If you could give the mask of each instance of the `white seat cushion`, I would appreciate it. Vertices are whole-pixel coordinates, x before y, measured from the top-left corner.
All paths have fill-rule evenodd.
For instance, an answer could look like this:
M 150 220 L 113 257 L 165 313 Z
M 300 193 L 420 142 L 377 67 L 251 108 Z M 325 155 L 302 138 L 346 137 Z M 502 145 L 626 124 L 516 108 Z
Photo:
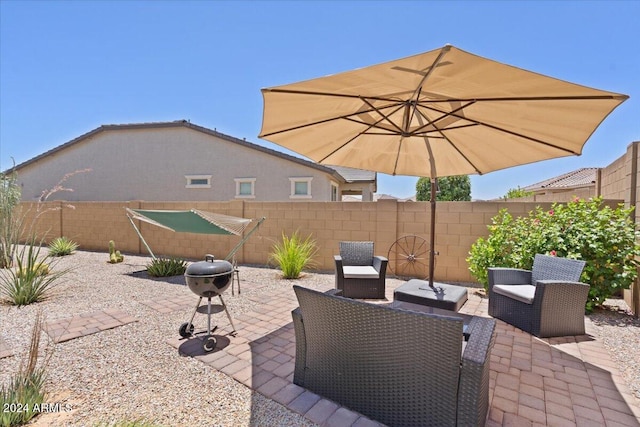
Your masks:
M 345 279 L 379 279 L 379 274 L 374 267 L 370 266 L 343 266 L 343 273 Z
M 497 284 L 493 286 L 493 292 L 516 300 L 528 304 L 532 304 L 536 290 L 535 286 L 529 285 L 507 285 Z

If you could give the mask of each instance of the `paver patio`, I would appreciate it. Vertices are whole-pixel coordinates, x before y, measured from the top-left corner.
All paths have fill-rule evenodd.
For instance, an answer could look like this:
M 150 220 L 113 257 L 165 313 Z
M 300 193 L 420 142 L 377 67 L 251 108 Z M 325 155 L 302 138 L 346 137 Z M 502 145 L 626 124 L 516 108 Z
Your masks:
M 49 321 L 45 323 L 44 328 L 49 336 L 57 343 L 63 342 L 83 336 L 94 334 L 99 332 L 128 324 L 137 320 L 128 314 L 116 309 L 107 309 L 105 310 L 82 314 L 71 317 Z
M 501 321 L 497 320 L 497 337 L 491 358 L 490 407 L 487 426 L 640 426 L 640 402 L 629 390 L 603 345 L 589 334 L 593 327 L 587 317 L 586 322 L 587 332 L 585 336 L 544 339 L 536 338 Z M 192 357 L 226 374 L 255 391 L 280 403 L 290 409 L 323 426 L 379 426 L 380 424 L 292 383 L 295 353 L 295 339 L 290 311 L 298 306 L 292 288 L 283 288 L 281 294 L 263 302 L 257 310 L 234 318 L 237 334 L 231 335 L 231 328 L 224 314 L 211 320 L 220 327 L 215 334 L 219 340 L 216 349 L 210 353 L 205 353 L 198 338 L 183 339 L 177 334 L 167 341 L 183 355 Z M 487 317 L 487 300 L 470 290 L 469 299 L 459 312 Z M 171 305 L 184 307 L 185 301 L 168 302 L 163 305 L 149 304 L 159 310 Z M 393 287 L 387 287 L 387 302 L 393 301 Z M 197 327 L 207 322 L 197 318 L 194 322 Z

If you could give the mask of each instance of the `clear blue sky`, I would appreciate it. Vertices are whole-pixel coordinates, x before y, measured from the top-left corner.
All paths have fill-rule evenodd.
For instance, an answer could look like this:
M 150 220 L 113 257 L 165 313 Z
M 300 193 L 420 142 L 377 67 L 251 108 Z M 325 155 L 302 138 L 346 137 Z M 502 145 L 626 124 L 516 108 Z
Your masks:
M 502 196 L 509 189 L 524 186 L 582 167 L 605 166 L 623 154 L 630 143 L 640 139 L 640 1 L 439 2 L 429 1 L 347 2 L 321 2 L 123 1 L 0 1 L 0 170 L 27 160 L 104 124 L 184 120 L 272 148 L 282 149 L 257 137 L 261 126 L 263 104 L 260 89 L 341 72 L 436 49 L 448 43 L 481 56 L 579 84 L 630 95 L 630 99 L 615 110 L 589 139 L 581 156 L 547 161 L 472 177 L 472 197 L 484 199 Z M 414 194 L 416 178 L 379 175 L 378 192 L 404 197 Z

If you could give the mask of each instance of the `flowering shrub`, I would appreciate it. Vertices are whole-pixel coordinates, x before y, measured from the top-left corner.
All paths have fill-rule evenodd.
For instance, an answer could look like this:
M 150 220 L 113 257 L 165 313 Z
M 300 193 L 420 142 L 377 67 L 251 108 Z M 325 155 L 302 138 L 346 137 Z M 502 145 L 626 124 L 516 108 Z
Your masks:
M 634 208 L 625 209 L 622 205 L 614 209 L 603 205 L 601 198 L 586 200 L 577 198 L 566 204 L 555 203 L 548 212 L 539 207 L 530 212 L 528 216 L 513 218 L 506 209 L 501 210 L 492 220 L 489 237 L 479 239 L 473 244 L 467 261 L 472 275 L 487 289 L 487 268 L 493 266 L 531 269 L 534 256 L 538 253 L 587 261 L 580 280 L 591 285 L 586 308 L 588 312 L 621 289 L 627 289 L 637 276 L 637 268 L 640 264 L 637 259 L 640 255 L 640 236 L 630 216 Z

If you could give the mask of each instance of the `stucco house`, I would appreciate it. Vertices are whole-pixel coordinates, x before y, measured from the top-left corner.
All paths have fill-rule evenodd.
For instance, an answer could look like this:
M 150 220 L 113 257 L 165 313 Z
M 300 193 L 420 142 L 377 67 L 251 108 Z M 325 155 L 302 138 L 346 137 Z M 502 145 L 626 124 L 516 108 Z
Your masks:
M 371 201 L 376 190 L 377 176 L 375 172 L 339 167 L 328 167 L 254 144 L 183 120 L 168 122 L 104 125 L 16 166 L 18 181 L 22 188 L 22 196 L 25 201 L 39 200 L 44 190 L 50 189 L 65 175 L 79 170 L 92 169 L 85 173 L 72 174 L 64 184 L 74 192 L 56 192 L 49 200 L 60 199 L 71 201 L 225 201 L 239 199 L 262 201 L 340 201 L 343 194 L 359 194 L 364 201 Z

